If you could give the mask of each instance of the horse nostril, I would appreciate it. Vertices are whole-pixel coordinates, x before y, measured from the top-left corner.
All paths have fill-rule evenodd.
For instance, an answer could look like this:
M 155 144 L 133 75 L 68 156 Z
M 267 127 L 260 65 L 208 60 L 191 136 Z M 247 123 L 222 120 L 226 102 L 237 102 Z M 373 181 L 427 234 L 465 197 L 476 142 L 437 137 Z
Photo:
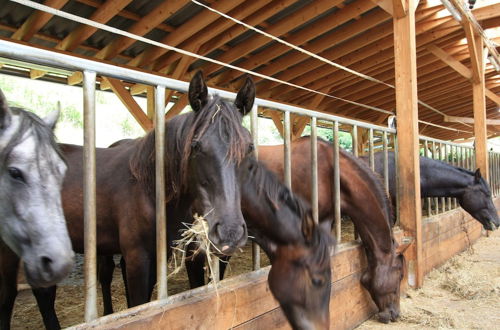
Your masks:
M 53 263 L 52 259 L 46 256 L 43 256 L 39 259 L 41 259 L 41 262 L 42 270 L 47 273 L 50 274 L 52 273 L 52 263 Z

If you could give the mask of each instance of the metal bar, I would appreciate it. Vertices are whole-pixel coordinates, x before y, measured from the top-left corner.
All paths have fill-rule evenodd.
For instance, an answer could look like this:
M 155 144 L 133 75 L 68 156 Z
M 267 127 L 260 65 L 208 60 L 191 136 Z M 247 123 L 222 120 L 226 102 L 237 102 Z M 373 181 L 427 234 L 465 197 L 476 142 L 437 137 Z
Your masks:
M 427 205 L 427 215 L 429 218 L 432 214 L 431 210 L 432 210 L 431 206 L 431 202 L 432 202 L 431 198 L 427 197 L 426 199 Z M 428 141 L 424 139 L 423 141 L 424 145 L 424 157 L 429 158 Z
M 311 176 L 312 184 L 311 201 L 314 221 L 317 223 L 319 222 L 318 195 L 318 180 L 317 157 L 317 117 L 311 117 L 310 125 L 311 127 Z
M 389 192 L 389 173 L 388 154 L 388 149 L 387 132 L 383 131 L 383 144 L 384 160 L 384 165 L 383 163 L 384 170 L 384 185 L 387 192 Z
M 258 148 L 259 144 L 258 137 L 258 107 L 254 102 L 251 113 L 251 131 L 254 147 L 254 155 L 258 160 Z M 252 242 L 252 266 L 253 270 L 260 269 L 260 247 L 254 242 Z
M 336 243 L 339 244 L 341 243 L 341 217 L 340 178 L 340 158 L 339 135 L 339 124 L 336 120 L 334 123 L 334 130 L 333 134 L 334 142 L 333 147 L 334 169 L 333 173 L 334 193 L 334 215 L 335 229 Z
M 455 146 L 454 149 L 454 153 L 453 150 L 453 145 L 452 147 L 452 165 L 457 166 L 458 164 L 458 147 Z M 456 198 L 453 198 L 454 209 L 458 207 L 458 202 Z
M 291 129 L 290 112 L 285 110 L 284 115 L 284 132 L 283 130 L 284 136 L 284 176 L 285 184 L 291 191 L 292 189 L 291 166 Z
M 432 151 L 433 159 L 439 159 L 436 157 L 438 157 L 436 149 L 436 143 L 438 143 L 440 142 L 432 141 Z M 435 213 L 436 215 L 439 214 L 439 197 L 438 199 L 437 197 L 433 199 L 435 204 Z
M 445 156 L 445 152 L 443 149 L 444 146 L 446 146 L 442 143 L 440 143 L 439 146 L 439 156 L 441 161 L 444 161 Z M 441 209 L 442 213 L 446 212 L 446 199 L 447 198 L 443 197 L 441 199 Z
M 394 139 L 395 159 L 395 163 L 396 183 L 396 187 L 399 187 L 399 182 L 400 178 L 399 173 L 398 154 L 398 141 L 397 136 L 396 134 Z M 396 198 L 396 226 L 399 226 L 400 222 L 400 211 L 399 213 L 400 206 L 400 202 L 398 198 Z
M 369 129 L 369 155 L 370 169 L 371 167 L 372 171 L 375 171 L 374 156 L 374 145 L 373 140 L 374 138 L 373 133 L 373 129 Z
M 85 293 L 85 322 L 90 322 L 98 317 L 97 308 L 97 281 L 96 246 L 97 242 L 96 235 L 96 175 L 95 152 L 95 96 L 96 72 L 83 71 L 83 92 L 84 114 L 84 185 L 83 189 L 84 197 L 84 271 Z
M 352 134 L 351 132 L 352 137 L 352 141 L 353 155 L 356 157 L 358 157 L 358 138 L 357 129 L 358 129 L 357 125 L 353 125 L 352 128 Z
M 451 146 L 450 146 L 447 144 L 445 144 L 445 151 L 444 149 L 445 155 L 445 159 L 446 163 L 451 164 L 450 156 L 451 154 Z M 452 199 L 453 198 L 449 197 L 447 199 L 448 210 L 451 210 L 452 208 Z M 448 145 L 450 148 L 450 152 L 448 152 Z
M 165 195 L 165 169 L 164 165 L 165 143 L 165 121 L 164 117 L 165 111 L 165 87 L 161 86 L 157 86 L 155 90 L 155 158 L 156 202 L 156 242 L 157 264 L 157 275 L 158 291 L 157 293 L 158 299 L 164 299 L 168 297 L 167 284 L 167 253 L 166 222 Z

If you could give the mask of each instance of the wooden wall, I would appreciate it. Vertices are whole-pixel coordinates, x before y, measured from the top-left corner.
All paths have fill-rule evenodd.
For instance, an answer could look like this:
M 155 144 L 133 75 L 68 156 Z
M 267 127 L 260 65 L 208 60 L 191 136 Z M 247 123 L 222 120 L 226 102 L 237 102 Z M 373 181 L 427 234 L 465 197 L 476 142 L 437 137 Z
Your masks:
M 183 329 L 187 327 L 191 329 L 290 329 L 277 303 L 273 298 L 267 285 L 268 267 L 260 270 L 223 281 L 218 293 L 208 288 L 195 289 L 169 298 L 165 301 L 157 301 L 102 318 L 88 324 L 76 326 L 76 329 L 95 327 L 102 329 L 115 328 L 138 329 Z M 360 284 L 359 279 L 363 270 L 366 266 L 366 261 L 361 247 L 355 244 L 344 244 L 332 259 L 333 278 L 330 309 L 331 329 L 351 329 L 366 320 L 376 311 L 376 307 Z M 452 256 L 466 249 L 481 236 L 482 226 L 464 211 L 459 209 L 437 216 L 423 220 L 423 260 L 425 273 L 444 262 Z M 500 197 L 495 202 L 498 210 L 500 206 Z

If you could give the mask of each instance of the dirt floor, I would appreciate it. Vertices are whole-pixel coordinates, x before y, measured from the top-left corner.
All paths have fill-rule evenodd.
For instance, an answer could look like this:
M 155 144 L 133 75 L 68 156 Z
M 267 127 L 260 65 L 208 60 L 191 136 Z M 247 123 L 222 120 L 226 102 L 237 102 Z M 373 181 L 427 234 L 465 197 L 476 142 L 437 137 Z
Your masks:
M 362 324 L 358 329 L 384 329 L 388 328 L 405 329 L 500 329 L 500 230 L 497 230 L 488 237 L 483 237 L 470 249 L 448 260 L 445 264 L 429 273 L 425 278 L 424 287 L 418 290 L 409 290 L 406 295 L 401 301 L 401 319 L 397 322 L 386 325 L 370 320 Z

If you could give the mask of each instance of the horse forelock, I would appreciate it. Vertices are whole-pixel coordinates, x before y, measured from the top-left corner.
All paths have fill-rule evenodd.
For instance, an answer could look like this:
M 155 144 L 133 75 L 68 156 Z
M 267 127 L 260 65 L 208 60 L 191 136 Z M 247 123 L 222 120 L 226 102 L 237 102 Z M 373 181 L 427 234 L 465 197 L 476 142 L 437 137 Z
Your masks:
M 176 174 L 181 180 L 178 185 L 183 190 L 187 181 L 189 159 L 191 155 L 193 143 L 200 141 L 207 137 L 209 131 L 214 130 L 217 137 L 222 143 L 228 146 L 224 161 L 239 164 L 247 154 L 247 145 L 249 141 L 249 133 L 241 124 L 242 118 L 238 110 L 230 103 L 222 99 L 216 95 L 199 111 L 186 114 L 183 120 L 184 124 L 170 134 L 167 134 L 167 139 L 173 136 L 178 143 L 175 147 L 175 151 L 180 153 L 180 160 L 179 168 L 176 169 Z
M 64 162 L 66 162 L 64 157 L 57 143 L 53 132 L 40 117 L 33 113 L 17 107 L 12 107 L 11 110 L 13 115 L 17 117 L 17 126 L 14 133 L 10 136 L 8 141 L 0 152 L 0 158 L 2 161 L 0 165 L 1 170 L 6 164 L 3 162 L 7 160 L 14 149 L 18 145 L 28 138 L 33 138 L 36 148 L 34 148 L 36 162 L 39 169 L 41 168 L 41 160 L 43 159 L 47 162 L 48 168 L 53 174 L 58 172 L 57 162 L 50 156 L 52 151 L 55 151 L 56 155 Z

